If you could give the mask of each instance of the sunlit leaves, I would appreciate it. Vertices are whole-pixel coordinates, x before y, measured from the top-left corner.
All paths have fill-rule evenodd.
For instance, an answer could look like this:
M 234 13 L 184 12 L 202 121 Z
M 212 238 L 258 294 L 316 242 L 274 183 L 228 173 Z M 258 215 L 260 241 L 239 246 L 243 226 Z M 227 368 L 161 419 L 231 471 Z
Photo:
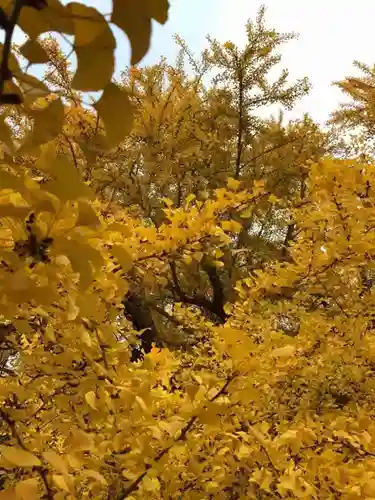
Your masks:
M 89 391 L 91 392 L 86 393 L 85 398 L 86 401 L 91 408 L 95 410 L 97 409 L 96 404 L 96 396 L 94 391 Z
M 144 489 L 144 491 L 151 493 L 158 493 L 160 489 L 160 485 L 159 480 L 155 477 L 151 477 L 147 476 L 145 479 L 143 487 Z
M 93 438 L 87 433 L 82 430 L 78 429 L 72 429 L 69 435 L 66 440 L 66 444 L 69 450 L 77 452 L 80 451 L 87 451 L 93 449 Z
M 228 178 L 227 183 L 229 189 L 237 190 L 238 189 L 240 185 L 240 181 L 237 180 L 233 178 Z
M 239 223 L 233 220 L 229 221 L 223 221 L 221 225 L 224 230 L 236 233 L 241 231 L 243 226 Z
M 67 256 L 74 271 L 79 274 L 79 280 L 80 288 L 83 290 L 90 286 L 93 280 L 95 268 L 102 265 L 102 258 L 99 252 L 87 243 L 79 238 L 70 239 L 64 241 L 61 237 L 56 244 L 56 251 L 60 251 L 63 255 Z
M 268 165 L 300 164 L 293 151 L 282 161 L 277 153 L 251 165 L 251 174 L 238 180 L 227 176 L 233 165 L 233 135 L 215 135 L 227 116 L 214 110 L 220 99 L 203 100 L 174 68 L 163 66 L 131 73 L 145 97 L 136 112 L 134 133 L 124 142 L 132 120 L 134 96 L 125 84 L 112 83 L 114 39 L 104 18 L 94 9 L 75 3 L 65 8 L 73 25 L 79 68 L 74 78 L 80 89 L 104 90 L 92 113 L 72 90 L 68 74 L 63 103 L 54 97 L 37 100 L 37 93 L 50 90 L 13 66 L 30 123 L 17 122 L 21 134 L 28 129 L 24 150 L 34 156 L 4 157 L 0 175 L 0 337 L 1 469 L 6 477 L 0 498 L 143 498 L 188 497 L 259 498 L 272 495 L 297 498 L 362 497 L 373 495 L 374 415 L 372 374 L 375 355 L 373 311 L 374 210 L 374 172 L 370 165 L 326 159 L 310 166 L 302 204 L 297 175 L 292 193 L 265 192 L 276 169 L 268 176 Z M 116 2 L 114 13 L 115 22 L 128 33 L 136 61 L 148 48 L 151 18 L 165 23 L 168 4 L 164 2 Z M 41 27 L 36 25 L 22 50 L 29 61 L 44 61 L 35 36 Z M 149 341 L 149 352 L 135 364 L 133 342 Z M 13 143 L 8 130 L 9 113 L 0 128 L 0 139 L 10 151 Z M 78 144 L 100 144 L 107 149 L 85 157 Z M 275 128 L 259 139 L 280 138 L 282 127 Z M 292 225 L 295 230 L 289 246 L 285 234 Z M 163 80 L 169 70 L 168 90 L 157 82 Z M 275 227 L 268 223 L 271 216 L 282 221 Z M 104 189 L 98 189 L 97 178 L 102 174 Z

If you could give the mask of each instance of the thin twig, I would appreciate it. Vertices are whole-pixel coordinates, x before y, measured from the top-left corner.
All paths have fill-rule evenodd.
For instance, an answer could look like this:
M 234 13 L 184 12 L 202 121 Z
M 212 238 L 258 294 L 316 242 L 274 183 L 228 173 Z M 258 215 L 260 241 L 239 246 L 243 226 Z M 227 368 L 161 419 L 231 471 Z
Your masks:
M 4 411 L 0 408 L 0 418 L 2 418 L 5 423 L 9 426 L 12 436 L 15 440 L 20 448 L 34 455 L 24 444 L 20 436 L 17 431 L 15 421 Z M 48 483 L 47 476 L 48 471 L 45 467 L 41 466 L 35 466 L 34 469 L 40 476 L 44 485 L 46 492 L 46 500 L 53 500 L 53 493 L 51 488 Z
M 157 454 L 153 461 L 154 463 L 160 461 L 169 451 L 175 444 L 181 441 L 185 440 L 188 433 L 194 425 L 198 419 L 198 415 L 193 415 L 184 426 L 179 435 L 170 446 L 166 447 Z M 139 485 L 145 477 L 152 466 L 151 464 L 147 464 L 144 471 L 125 489 L 119 495 L 117 500 L 123 500 L 129 496 L 133 492 L 137 489 Z M 228 377 L 224 385 L 209 401 L 211 403 L 217 400 L 221 396 L 225 394 L 228 388 L 229 384 L 233 381 L 237 374 L 233 374 Z
M 75 166 L 78 171 L 79 168 L 78 163 L 75 151 L 72 143 L 69 138 L 66 134 L 63 134 L 64 137 L 69 146 Z
M 19 16 L 23 5 L 23 0 L 15 0 L 11 16 L 9 20 L 9 24 L 5 32 L 5 37 L 3 55 L 0 67 L 0 96 L 2 96 L 4 92 L 4 86 L 5 82 L 11 78 L 11 73 L 9 67 L 9 61 L 11 50 L 12 39 L 15 27 L 18 21 Z

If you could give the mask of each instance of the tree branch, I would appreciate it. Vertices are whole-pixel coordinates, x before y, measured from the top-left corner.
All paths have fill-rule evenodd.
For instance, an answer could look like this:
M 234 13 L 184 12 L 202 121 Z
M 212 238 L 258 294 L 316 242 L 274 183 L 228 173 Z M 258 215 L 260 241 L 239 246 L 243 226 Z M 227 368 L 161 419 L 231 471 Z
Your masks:
M 24 5 L 24 0 L 15 0 L 12 13 L 6 27 L 5 32 L 5 37 L 3 53 L 2 59 L 0 67 L 0 103 L 3 102 L 4 89 L 4 85 L 6 81 L 10 80 L 12 76 L 11 71 L 9 67 L 9 60 L 11 53 L 11 49 L 12 39 L 15 27 L 17 24 L 18 20 L 21 10 Z
M 239 68 L 239 114 L 238 121 L 237 144 L 236 160 L 235 169 L 235 179 L 239 178 L 241 171 L 242 144 L 243 128 L 243 99 L 244 95 L 243 80 L 243 75 L 242 70 L 243 69 Z
M 34 453 L 27 449 L 17 431 L 16 424 L 15 422 L 4 410 L 0 409 L 0 417 L 8 426 L 11 432 L 13 439 L 17 442 L 18 446 L 29 453 L 32 453 L 34 456 Z M 40 476 L 46 491 L 46 500 L 53 500 L 54 495 L 52 490 L 48 482 L 47 477 L 48 471 L 45 467 L 41 466 L 35 466 L 34 469 Z
M 219 276 L 217 268 L 212 265 L 208 262 L 203 261 L 202 266 L 208 277 L 213 291 L 213 299 L 211 305 L 211 310 L 223 323 L 227 320 L 227 315 L 224 310 L 225 300 L 223 285 L 221 280 Z
M 153 460 L 153 462 L 159 462 L 169 451 L 173 446 L 179 442 L 184 441 L 188 433 L 192 428 L 200 416 L 194 414 L 187 422 L 180 432 L 179 436 L 175 439 L 173 443 L 169 446 L 160 451 Z M 138 487 L 147 474 L 150 469 L 152 468 L 152 464 L 147 464 L 144 471 L 135 479 L 131 485 L 122 491 L 116 500 L 123 500 L 129 496 L 132 492 L 136 491 Z M 215 402 L 219 397 L 225 394 L 231 382 L 236 378 L 237 374 L 235 373 L 228 377 L 224 385 L 213 397 L 208 400 L 209 403 Z
M 193 297 L 187 296 L 181 288 L 177 275 L 175 262 L 170 263 L 175 290 L 180 301 L 186 304 L 194 305 L 213 314 L 220 320 L 219 322 L 225 322 L 227 316 L 224 310 L 224 298 L 222 286 L 220 279 L 215 268 L 208 264 L 202 264 L 202 267 L 209 279 L 213 290 L 213 300 L 211 301 L 202 296 L 195 296 Z

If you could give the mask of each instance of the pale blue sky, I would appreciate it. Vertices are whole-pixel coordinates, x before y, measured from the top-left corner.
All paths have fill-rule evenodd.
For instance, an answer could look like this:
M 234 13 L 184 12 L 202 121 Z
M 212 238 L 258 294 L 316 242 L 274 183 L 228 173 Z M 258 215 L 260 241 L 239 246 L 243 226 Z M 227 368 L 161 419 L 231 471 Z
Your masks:
M 205 45 L 205 34 L 209 33 L 222 41 L 230 40 L 240 45 L 245 43 L 244 25 L 249 17 L 254 19 L 260 5 L 265 3 L 267 7 L 266 19 L 270 27 L 283 31 L 294 31 L 299 33 L 299 39 L 288 43 L 282 50 L 283 58 L 282 65 L 290 70 L 291 78 L 297 78 L 307 75 L 312 82 L 313 88 L 309 96 L 300 101 L 292 112 L 285 115 L 296 119 L 305 112 L 309 112 L 313 118 L 321 122 L 326 120 L 330 111 L 345 99 L 340 91 L 331 85 L 332 81 L 351 75 L 357 74 L 352 65 L 354 58 L 370 64 L 375 63 L 375 39 L 374 34 L 375 4 L 374 0 L 290 0 L 171 0 L 170 19 L 166 26 L 155 29 L 152 50 L 145 61 L 152 62 L 159 54 L 173 55 L 173 47 L 171 43 L 172 33 L 177 32 L 186 39 L 194 50 L 199 51 Z
M 373 34 L 373 27 L 375 16 L 375 0 L 303 0 L 270 0 L 266 1 L 254 0 L 170 0 L 170 20 L 163 26 L 155 24 L 152 39 L 152 48 L 141 64 L 153 64 L 163 54 L 172 62 L 176 54 L 176 47 L 173 41 L 173 34 L 177 33 L 185 39 L 193 51 L 200 52 L 205 46 L 205 37 L 207 33 L 223 41 L 230 40 L 240 45 L 245 43 L 245 23 L 248 18 L 254 18 L 260 5 L 265 2 L 267 9 L 266 20 L 270 27 L 283 31 L 295 31 L 300 35 L 298 40 L 290 42 L 282 49 L 283 59 L 282 65 L 290 70 L 291 79 L 308 76 L 313 84 L 313 89 L 309 95 L 298 103 L 294 110 L 285 116 L 298 119 L 304 112 L 309 112 L 313 118 L 321 122 L 326 120 L 330 111 L 334 109 L 343 98 L 342 94 L 331 86 L 331 82 L 356 73 L 352 66 L 353 59 L 357 59 L 370 64 L 375 63 L 375 38 Z M 126 37 L 119 30 L 115 29 L 118 43 L 117 56 L 117 70 L 123 69 L 129 62 L 129 46 Z M 111 12 L 111 0 L 85 0 L 86 4 L 93 6 L 104 12 Z

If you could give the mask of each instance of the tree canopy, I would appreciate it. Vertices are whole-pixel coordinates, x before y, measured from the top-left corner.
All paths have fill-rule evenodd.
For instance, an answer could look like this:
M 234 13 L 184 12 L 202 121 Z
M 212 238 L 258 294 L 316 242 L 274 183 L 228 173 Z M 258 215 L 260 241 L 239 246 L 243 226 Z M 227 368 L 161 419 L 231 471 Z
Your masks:
M 152 22 L 167 22 L 168 0 L 136 2 L 115 0 L 109 16 L 81 3 L 60 4 L 57 0 L 1 1 L 0 24 L 4 32 L 0 70 L 0 500 L 154 499 L 375 499 L 375 384 L 375 292 L 375 177 L 372 142 L 375 117 L 372 100 L 374 72 L 368 65 L 356 63 L 366 76 L 337 83 L 353 100 L 332 113 L 330 123 L 324 128 L 307 116 L 287 122 L 282 113 L 262 118 L 258 110 L 274 105 L 288 109 L 310 91 L 310 82 L 304 77 L 292 82 L 286 69 L 274 76 L 282 60 L 277 50 L 297 35 L 268 28 L 265 6 L 244 26 L 248 38 L 243 47 L 208 37 L 207 46 L 198 57 L 181 37 L 175 36 L 179 54 L 174 64 L 163 58 L 151 66 L 139 66 L 149 47 Z M 111 23 L 123 30 L 131 43 L 131 65 L 117 78 L 113 75 L 115 41 Z M 77 68 L 56 40 L 56 32 L 68 41 L 77 58 Z M 21 48 L 12 42 L 17 25 L 28 35 Z M 34 64 L 42 66 L 39 79 L 30 72 Z M 102 94 L 90 100 L 93 90 Z

